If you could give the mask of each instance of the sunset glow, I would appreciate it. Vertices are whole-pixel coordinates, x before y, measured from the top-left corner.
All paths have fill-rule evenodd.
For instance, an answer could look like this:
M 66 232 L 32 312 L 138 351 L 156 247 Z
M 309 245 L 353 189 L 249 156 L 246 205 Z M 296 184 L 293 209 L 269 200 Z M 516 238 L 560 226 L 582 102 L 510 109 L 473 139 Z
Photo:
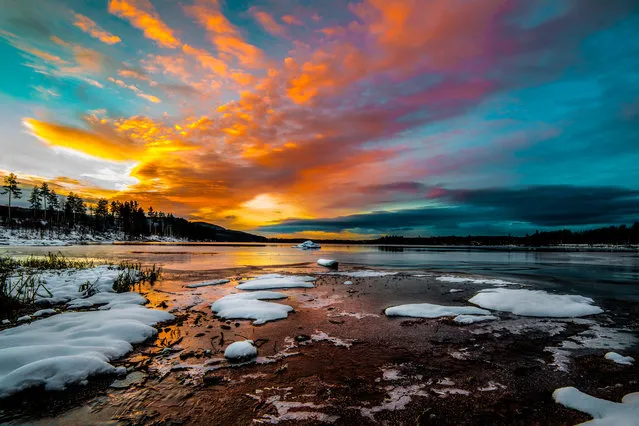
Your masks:
M 0 81 L 0 175 L 16 173 L 24 186 L 47 180 L 62 194 L 72 190 L 88 198 L 135 199 L 157 210 L 268 236 L 301 236 L 317 238 L 362 238 L 385 234 L 423 235 L 520 234 L 536 230 L 630 223 L 639 209 L 639 29 L 637 1 L 552 1 L 363 0 L 341 1 L 262 0 L 243 2 L 228 0 L 110 0 L 91 2 L 76 0 L 27 0 L 1 3 L 0 37 L 3 71 Z

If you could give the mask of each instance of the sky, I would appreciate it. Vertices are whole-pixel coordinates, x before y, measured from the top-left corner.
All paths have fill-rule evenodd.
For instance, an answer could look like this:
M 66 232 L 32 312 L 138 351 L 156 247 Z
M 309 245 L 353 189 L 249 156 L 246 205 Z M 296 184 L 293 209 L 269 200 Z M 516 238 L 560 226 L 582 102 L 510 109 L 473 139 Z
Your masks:
M 580 229 L 635 222 L 639 215 L 639 2 L 586 0 L 511 1 L 505 0 L 137 0 L 0 0 L 0 176 L 13 171 L 26 188 L 46 180 L 62 195 L 74 190 L 92 203 L 98 198 L 139 200 L 143 206 L 266 236 L 365 238 L 381 235 L 520 235 L 537 230 Z

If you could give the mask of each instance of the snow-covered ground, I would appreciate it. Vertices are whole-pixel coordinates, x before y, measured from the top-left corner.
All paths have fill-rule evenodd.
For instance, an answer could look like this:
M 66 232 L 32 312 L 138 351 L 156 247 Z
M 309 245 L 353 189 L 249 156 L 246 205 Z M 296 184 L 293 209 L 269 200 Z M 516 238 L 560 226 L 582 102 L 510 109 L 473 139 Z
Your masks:
M 152 325 L 174 318 L 169 313 L 144 307 L 146 299 L 138 293 L 114 293 L 112 286 L 120 271 L 112 267 L 101 266 L 82 270 L 48 271 L 42 273 L 41 278 L 51 294 L 37 294 L 37 302 L 58 305 L 66 304 L 66 309 L 83 308 L 94 308 L 88 311 L 59 313 L 52 309 L 41 310 L 25 319 L 33 321 L 0 332 L 0 399 L 27 388 L 42 385 L 48 390 L 60 390 L 72 383 L 85 384 L 88 377 L 97 374 L 124 372 L 109 363 L 132 350 L 132 344 L 140 343 L 158 333 Z M 89 281 L 96 293 L 87 298 L 79 287 Z M 40 319 L 40 315 L 54 315 Z
M 4 245 L 13 246 L 62 246 L 83 243 L 98 243 L 111 244 L 117 241 L 125 241 L 129 239 L 125 233 L 121 232 L 112 231 L 96 233 L 84 232 L 79 229 L 73 229 L 69 231 L 62 231 L 51 229 L 41 230 L 16 228 L 10 229 L 4 226 L 0 226 L 0 246 Z M 157 242 L 184 242 L 184 239 L 152 235 L 145 237 L 144 241 Z

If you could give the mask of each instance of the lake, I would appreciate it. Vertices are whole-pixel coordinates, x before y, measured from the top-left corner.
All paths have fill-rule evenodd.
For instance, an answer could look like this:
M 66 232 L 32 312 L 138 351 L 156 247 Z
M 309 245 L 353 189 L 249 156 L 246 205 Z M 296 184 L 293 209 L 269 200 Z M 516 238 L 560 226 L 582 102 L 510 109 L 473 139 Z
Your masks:
M 248 267 L 287 266 L 305 264 L 314 265 L 318 258 L 336 259 L 343 265 L 412 270 L 456 271 L 500 277 L 523 279 L 544 288 L 560 287 L 564 291 L 569 291 L 593 297 L 608 297 L 639 301 L 639 252 L 627 252 L 508 251 L 487 249 L 401 246 L 323 245 L 321 250 L 298 250 L 282 244 L 267 244 L 197 243 L 193 244 L 139 244 L 85 245 L 54 247 L 0 247 L 0 254 L 25 255 L 39 255 L 58 251 L 70 257 L 86 257 L 102 259 L 117 263 L 124 260 L 161 265 L 165 270 L 201 272 L 224 269 Z

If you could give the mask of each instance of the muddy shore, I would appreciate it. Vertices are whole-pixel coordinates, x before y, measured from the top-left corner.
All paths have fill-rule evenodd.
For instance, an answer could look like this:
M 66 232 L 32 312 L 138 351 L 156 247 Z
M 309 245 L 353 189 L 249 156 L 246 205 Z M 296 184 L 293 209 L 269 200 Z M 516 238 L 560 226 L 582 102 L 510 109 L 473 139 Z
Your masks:
M 244 424 L 281 422 L 351 424 L 399 424 L 568 425 L 590 420 L 588 416 L 555 403 L 550 396 L 557 387 L 572 386 L 598 397 L 618 402 L 624 394 L 639 390 L 639 366 L 616 365 L 602 356 L 611 348 L 624 344 L 623 353 L 639 359 L 636 331 L 639 327 L 639 306 L 635 303 L 601 299 L 595 301 L 606 313 L 577 320 L 528 318 L 500 312 L 498 321 L 459 326 L 448 318 L 433 319 L 387 318 L 382 310 L 397 304 L 426 302 L 447 305 L 462 305 L 479 290 L 490 286 L 478 284 L 455 284 L 437 281 L 434 272 L 404 271 L 388 276 L 362 278 L 320 274 L 313 289 L 287 289 L 285 303 L 295 308 L 288 318 L 254 327 L 249 320 L 231 321 L 217 319 L 210 309 L 211 302 L 233 291 L 238 282 L 252 275 L 275 272 L 300 274 L 317 273 L 317 268 L 301 264 L 297 267 L 206 271 L 189 274 L 166 272 L 165 279 L 154 287 L 141 289 L 152 307 L 172 311 L 178 320 L 160 327 L 159 335 L 114 364 L 129 367 L 129 375 L 114 384 L 114 377 L 94 377 L 88 386 L 76 386 L 62 393 L 34 390 L 0 401 L 0 422 L 12 424 L 135 424 L 158 425 L 183 424 Z M 224 348 L 233 341 L 253 339 L 260 353 L 256 363 L 230 364 L 223 359 Z M 184 283 L 217 278 L 232 278 L 229 284 L 185 289 Z M 559 351 L 565 342 L 583 342 L 566 355 Z

